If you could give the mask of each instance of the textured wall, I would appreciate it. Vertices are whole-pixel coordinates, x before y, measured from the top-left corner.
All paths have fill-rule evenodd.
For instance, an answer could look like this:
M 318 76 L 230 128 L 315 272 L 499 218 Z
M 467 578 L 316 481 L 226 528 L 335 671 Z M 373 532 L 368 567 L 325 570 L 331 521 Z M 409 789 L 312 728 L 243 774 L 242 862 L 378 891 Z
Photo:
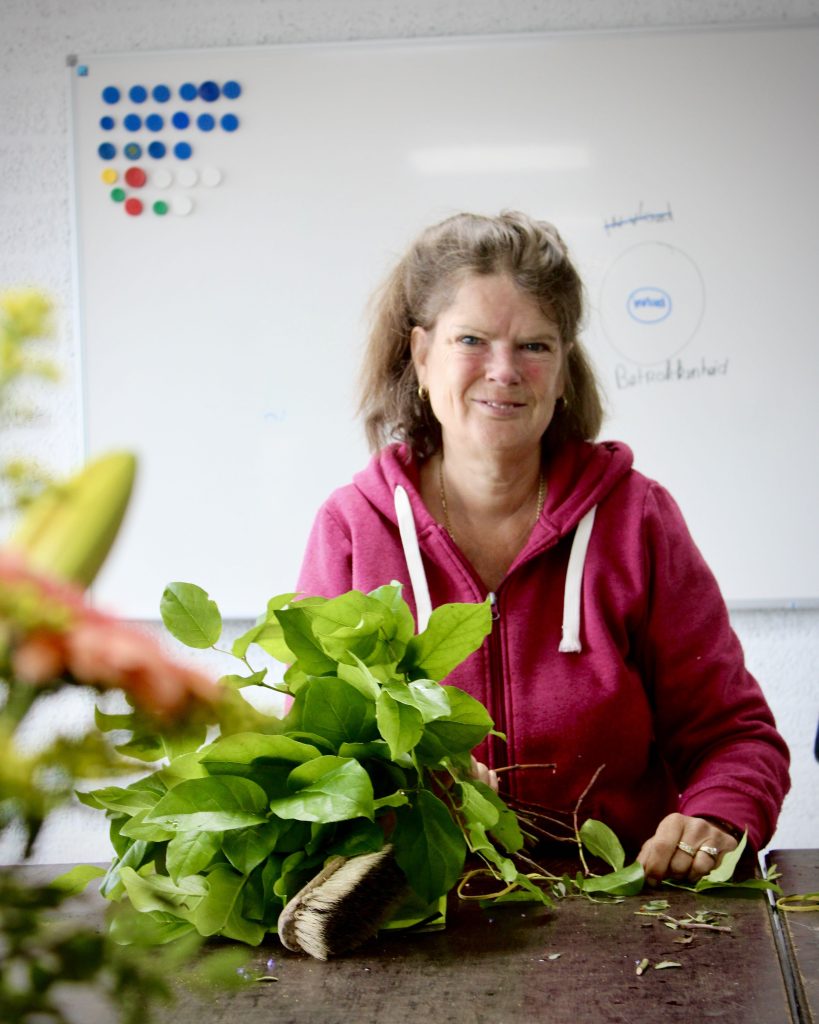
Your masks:
M 63 385 L 40 395 L 48 410 L 47 419 L 30 433 L 27 445 L 57 472 L 72 467 L 80 455 L 79 351 L 71 326 L 72 277 L 68 111 L 65 60 L 69 54 L 403 37 L 680 26 L 819 23 L 819 0 L 541 0 L 229 0 L 0 0 L 0 284 L 34 283 L 44 288 L 56 299 L 59 358 L 65 370 Z M 752 670 L 759 676 L 793 754 L 794 790 L 787 800 L 774 846 L 819 846 L 819 767 L 811 757 L 819 703 L 815 666 L 819 664 L 819 610 L 736 613 L 733 618 Z M 45 838 L 37 854 L 42 861 L 106 858 L 108 847 L 100 820 L 77 813 L 64 816 Z M 81 701 L 66 698 L 42 717 L 41 729 L 78 720 L 87 709 Z M 0 848 L 0 861 L 14 855 Z

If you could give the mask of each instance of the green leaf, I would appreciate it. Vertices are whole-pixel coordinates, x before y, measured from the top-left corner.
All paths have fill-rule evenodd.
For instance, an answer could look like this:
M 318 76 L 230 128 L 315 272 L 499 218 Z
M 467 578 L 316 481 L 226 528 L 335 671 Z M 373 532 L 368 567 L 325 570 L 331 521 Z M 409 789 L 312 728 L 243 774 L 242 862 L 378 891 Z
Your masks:
M 144 817 L 150 812 L 146 810 L 138 813 L 125 823 L 120 826 L 120 834 L 130 839 L 137 840 L 146 840 L 154 843 L 167 841 L 173 837 L 174 833 L 153 822 L 147 823 Z
M 184 754 L 196 751 L 205 743 L 207 736 L 207 726 L 203 723 L 189 725 L 184 728 L 176 728 L 163 734 L 163 742 L 165 755 L 170 761 Z
M 372 818 L 374 814 L 372 785 L 366 771 L 356 761 L 349 761 L 334 768 L 290 797 L 271 801 L 270 808 L 274 814 L 281 818 L 325 823 L 361 817 Z
M 409 641 L 405 655 L 399 667 L 416 678 L 420 676 L 437 681 L 442 680 L 472 653 L 479 648 L 491 630 L 491 608 L 488 600 L 480 604 L 447 604 L 433 610 L 426 630 Z
M 255 644 L 278 661 L 287 663 L 294 660 L 294 655 L 285 642 L 282 625 L 275 619 L 260 622 L 256 624 L 234 641 L 231 648 L 231 653 L 238 658 L 244 659 L 251 644 Z
M 158 795 L 145 790 L 139 790 L 111 786 L 89 792 L 76 792 L 77 797 L 81 803 L 94 808 L 114 811 L 131 816 L 143 811 L 152 809 L 157 802 Z
M 123 892 L 122 873 L 125 869 L 138 869 L 151 858 L 156 848 L 156 844 L 142 840 L 138 840 L 131 843 L 119 857 L 112 862 L 107 871 L 100 888 L 100 892 L 103 897 L 114 900 L 120 898 Z M 112 833 L 114 830 L 114 823 L 112 823 Z
M 268 735 L 252 732 L 235 733 L 215 741 L 201 755 L 201 762 L 209 772 L 224 774 L 232 769 L 266 763 L 281 764 L 299 764 L 319 756 L 321 752 L 316 746 L 296 740 L 286 735 Z
M 218 681 L 219 685 L 235 690 L 240 690 L 248 686 L 259 685 L 263 683 L 267 675 L 267 670 L 266 668 L 246 676 L 235 674 L 228 674 L 220 677 Z
M 580 828 L 579 835 L 584 847 L 593 855 L 600 858 L 616 871 L 624 867 L 625 861 L 625 853 L 616 835 L 608 826 L 601 822 L 593 819 L 587 819 Z
M 424 721 L 419 710 L 407 703 L 399 702 L 385 689 L 380 694 L 376 703 L 376 719 L 380 734 L 388 744 L 392 758 L 396 759 L 414 748 L 422 736 L 424 729 Z
M 157 804 L 146 820 L 156 822 L 176 832 L 189 832 L 199 828 L 208 831 L 223 831 L 259 824 L 266 820 L 267 796 L 261 787 L 247 779 L 231 776 L 214 776 L 206 778 L 184 781 L 168 792 Z
M 381 828 L 377 823 L 364 819 L 351 822 L 351 828 L 345 832 L 343 836 L 332 841 L 326 848 L 325 852 L 328 857 L 334 855 L 350 857 L 368 853 L 376 852 L 384 846 L 384 834 Z
M 171 878 L 175 882 L 186 876 L 201 874 L 219 852 L 221 841 L 221 835 L 199 830 L 189 832 L 179 832 L 169 842 L 166 849 L 166 867 Z
M 747 844 L 747 831 L 742 837 L 735 849 L 723 855 L 721 863 L 699 881 L 711 883 L 719 883 L 728 882 L 732 877 L 741 858 Z
M 96 706 L 94 711 L 95 723 L 98 729 L 103 732 L 107 732 L 119 730 L 133 730 L 136 717 L 134 712 L 130 712 L 121 714 L 108 714 L 104 713 Z
M 503 847 L 507 853 L 515 853 L 522 849 L 524 844 L 524 839 L 517 816 L 514 811 L 509 808 L 499 795 L 487 785 L 479 780 L 470 780 L 470 786 L 478 791 L 496 809 L 498 816 L 496 823 L 488 828 L 491 837 Z
M 161 780 L 167 789 L 171 789 L 182 781 L 206 777 L 206 772 L 201 763 L 201 754 L 197 752 L 190 752 L 176 757 L 166 766 L 156 771 L 156 777 Z
M 282 825 L 279 821 L 271 820 L 262 825 L 251 828 L 231 831 L 223 837 L 222 848 L 223 852 L 232 865 L 239 871 L 247 875 L 266 859 L 274 849 L 282 832 Z
M 324 755 L 298 766 L 290 771 L 287 780 L 287 786 L 288 792 L 298 792 L 317 781 L 335 769 L 354 762 L 350 759 L 333 754 L 331 755 Z
M 578 877 L 577 884 L 582 891 L 588 893 L 600 893 L 612 896 L 626 896 L 637 895 L 642 891 L 645 879 L 643 869 L 639 862 L 635 862 L 603 876 L 593 876 L 588 878 Z
M 104 868 L 92 865 L 78 865 L 54 879 L 50 884 L 62 892 L 73 896 L 82 893 L 90 882 L 96 879 L 104 877 L 106 872 Z
M 301 728 L 308 732 L 315 733 L 328 739 L 336 749 L 342 742 L 362 742 L 375 738 L 375 711 L 373 703 L 362 695 L 355 687 L 337 678 L 312 678 L 299 693 L 299 700 L 303 699 L 301 721 Z
M 134 907 L 141 912 L 152 911 L 166 912 L 173 910 L 179 913 L 193 909 L 207 892 L 207 882 L 202 876 L 192 876 L 183 878 L 176 882 L 167 876 L 154 874 L 143 876 L 126 866 L 121 873 L 121 878 L 128 896 Z
M 492 721 L 483 705 L 478 701 L 456 687 L 448 686 L 443 687 L 450 703 L 450 715 L 428 723 L 425 727 L 423 736 L 416 748 L 416 754 L 423 763 L 434 764 L 458 754 L 467 754 L 484 739 L 491 729 Z
M 304 602 L 299 602 L 296 606 L 276 612 L 276 617 L 282 626 L 285 643 L 297 658 L 300 670 L 309 675 L 323 675 L 335 671 L 336 662 L 327 656 L 314 635 L 310 620 L 307 613 L 308 607 Z
M 415 805 L 409 808 L 400 808 L 397 812 L 397 824 L 392 838 L 397 862 L 414 890 L 427 902 L 444 895 L 455 885 L 463 869 L 466 853 L 466 845 L 463 836 L 443 802 L 425 789 L 418 792 Z
M 173 636 L 188 647 L 204 649 L 212 646 L 220 639 L 222 628 L 222 620 L 217 606 L 203 589 L 193 584 L 174 582 L 165 587 L 160 604 L 160 613 L 165 626 Z
M 444 687 L 431 679 L 416 679 L 408 684 L 409 691 L 413 699 L 414 705 L 421 713 L 425 723 L 449 716 L 452 711 L 451 704 Z

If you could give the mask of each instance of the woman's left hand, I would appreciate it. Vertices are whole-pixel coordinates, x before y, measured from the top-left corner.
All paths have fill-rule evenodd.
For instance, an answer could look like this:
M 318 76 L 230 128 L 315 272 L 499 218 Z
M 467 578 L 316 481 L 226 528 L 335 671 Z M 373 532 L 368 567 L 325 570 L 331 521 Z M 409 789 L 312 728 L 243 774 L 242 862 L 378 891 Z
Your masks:
M 649 884 L 656 884 L 666 878 L 695 882 L 715 868 L 720 862 L 724 854 L 736 848 L 737 840 L 707 819 L 673 813 L 661 821 L 654 835 L 643 844 L 637 859 L 644 869 L 646 880 Z

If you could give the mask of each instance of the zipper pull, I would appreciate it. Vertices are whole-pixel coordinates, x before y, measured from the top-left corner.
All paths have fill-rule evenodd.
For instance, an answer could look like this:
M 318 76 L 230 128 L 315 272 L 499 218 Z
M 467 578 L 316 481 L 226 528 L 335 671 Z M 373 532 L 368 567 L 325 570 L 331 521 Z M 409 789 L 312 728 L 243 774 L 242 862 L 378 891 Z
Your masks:
M 500 616 L 498 608 L 497 599 L 495 592 L 489 592 L 488 597 L 490 602 L 491 612 L 491 618 L 493 622 L 499 621 Z

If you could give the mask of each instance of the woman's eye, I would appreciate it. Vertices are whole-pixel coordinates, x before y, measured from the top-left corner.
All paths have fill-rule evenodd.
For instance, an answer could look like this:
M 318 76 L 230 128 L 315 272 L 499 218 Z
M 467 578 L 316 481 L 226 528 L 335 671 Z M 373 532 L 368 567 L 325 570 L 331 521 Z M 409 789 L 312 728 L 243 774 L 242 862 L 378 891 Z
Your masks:
M 523 346 L 524 351 L 535 353 L 542 353 L 549 350 L 547 344 L 540 342 L 531 342 L 524 345 Z
M 471 348 L 480 344 L 480 339 L 474 336 L 466 335 L 459 338 L 460 343 Z

